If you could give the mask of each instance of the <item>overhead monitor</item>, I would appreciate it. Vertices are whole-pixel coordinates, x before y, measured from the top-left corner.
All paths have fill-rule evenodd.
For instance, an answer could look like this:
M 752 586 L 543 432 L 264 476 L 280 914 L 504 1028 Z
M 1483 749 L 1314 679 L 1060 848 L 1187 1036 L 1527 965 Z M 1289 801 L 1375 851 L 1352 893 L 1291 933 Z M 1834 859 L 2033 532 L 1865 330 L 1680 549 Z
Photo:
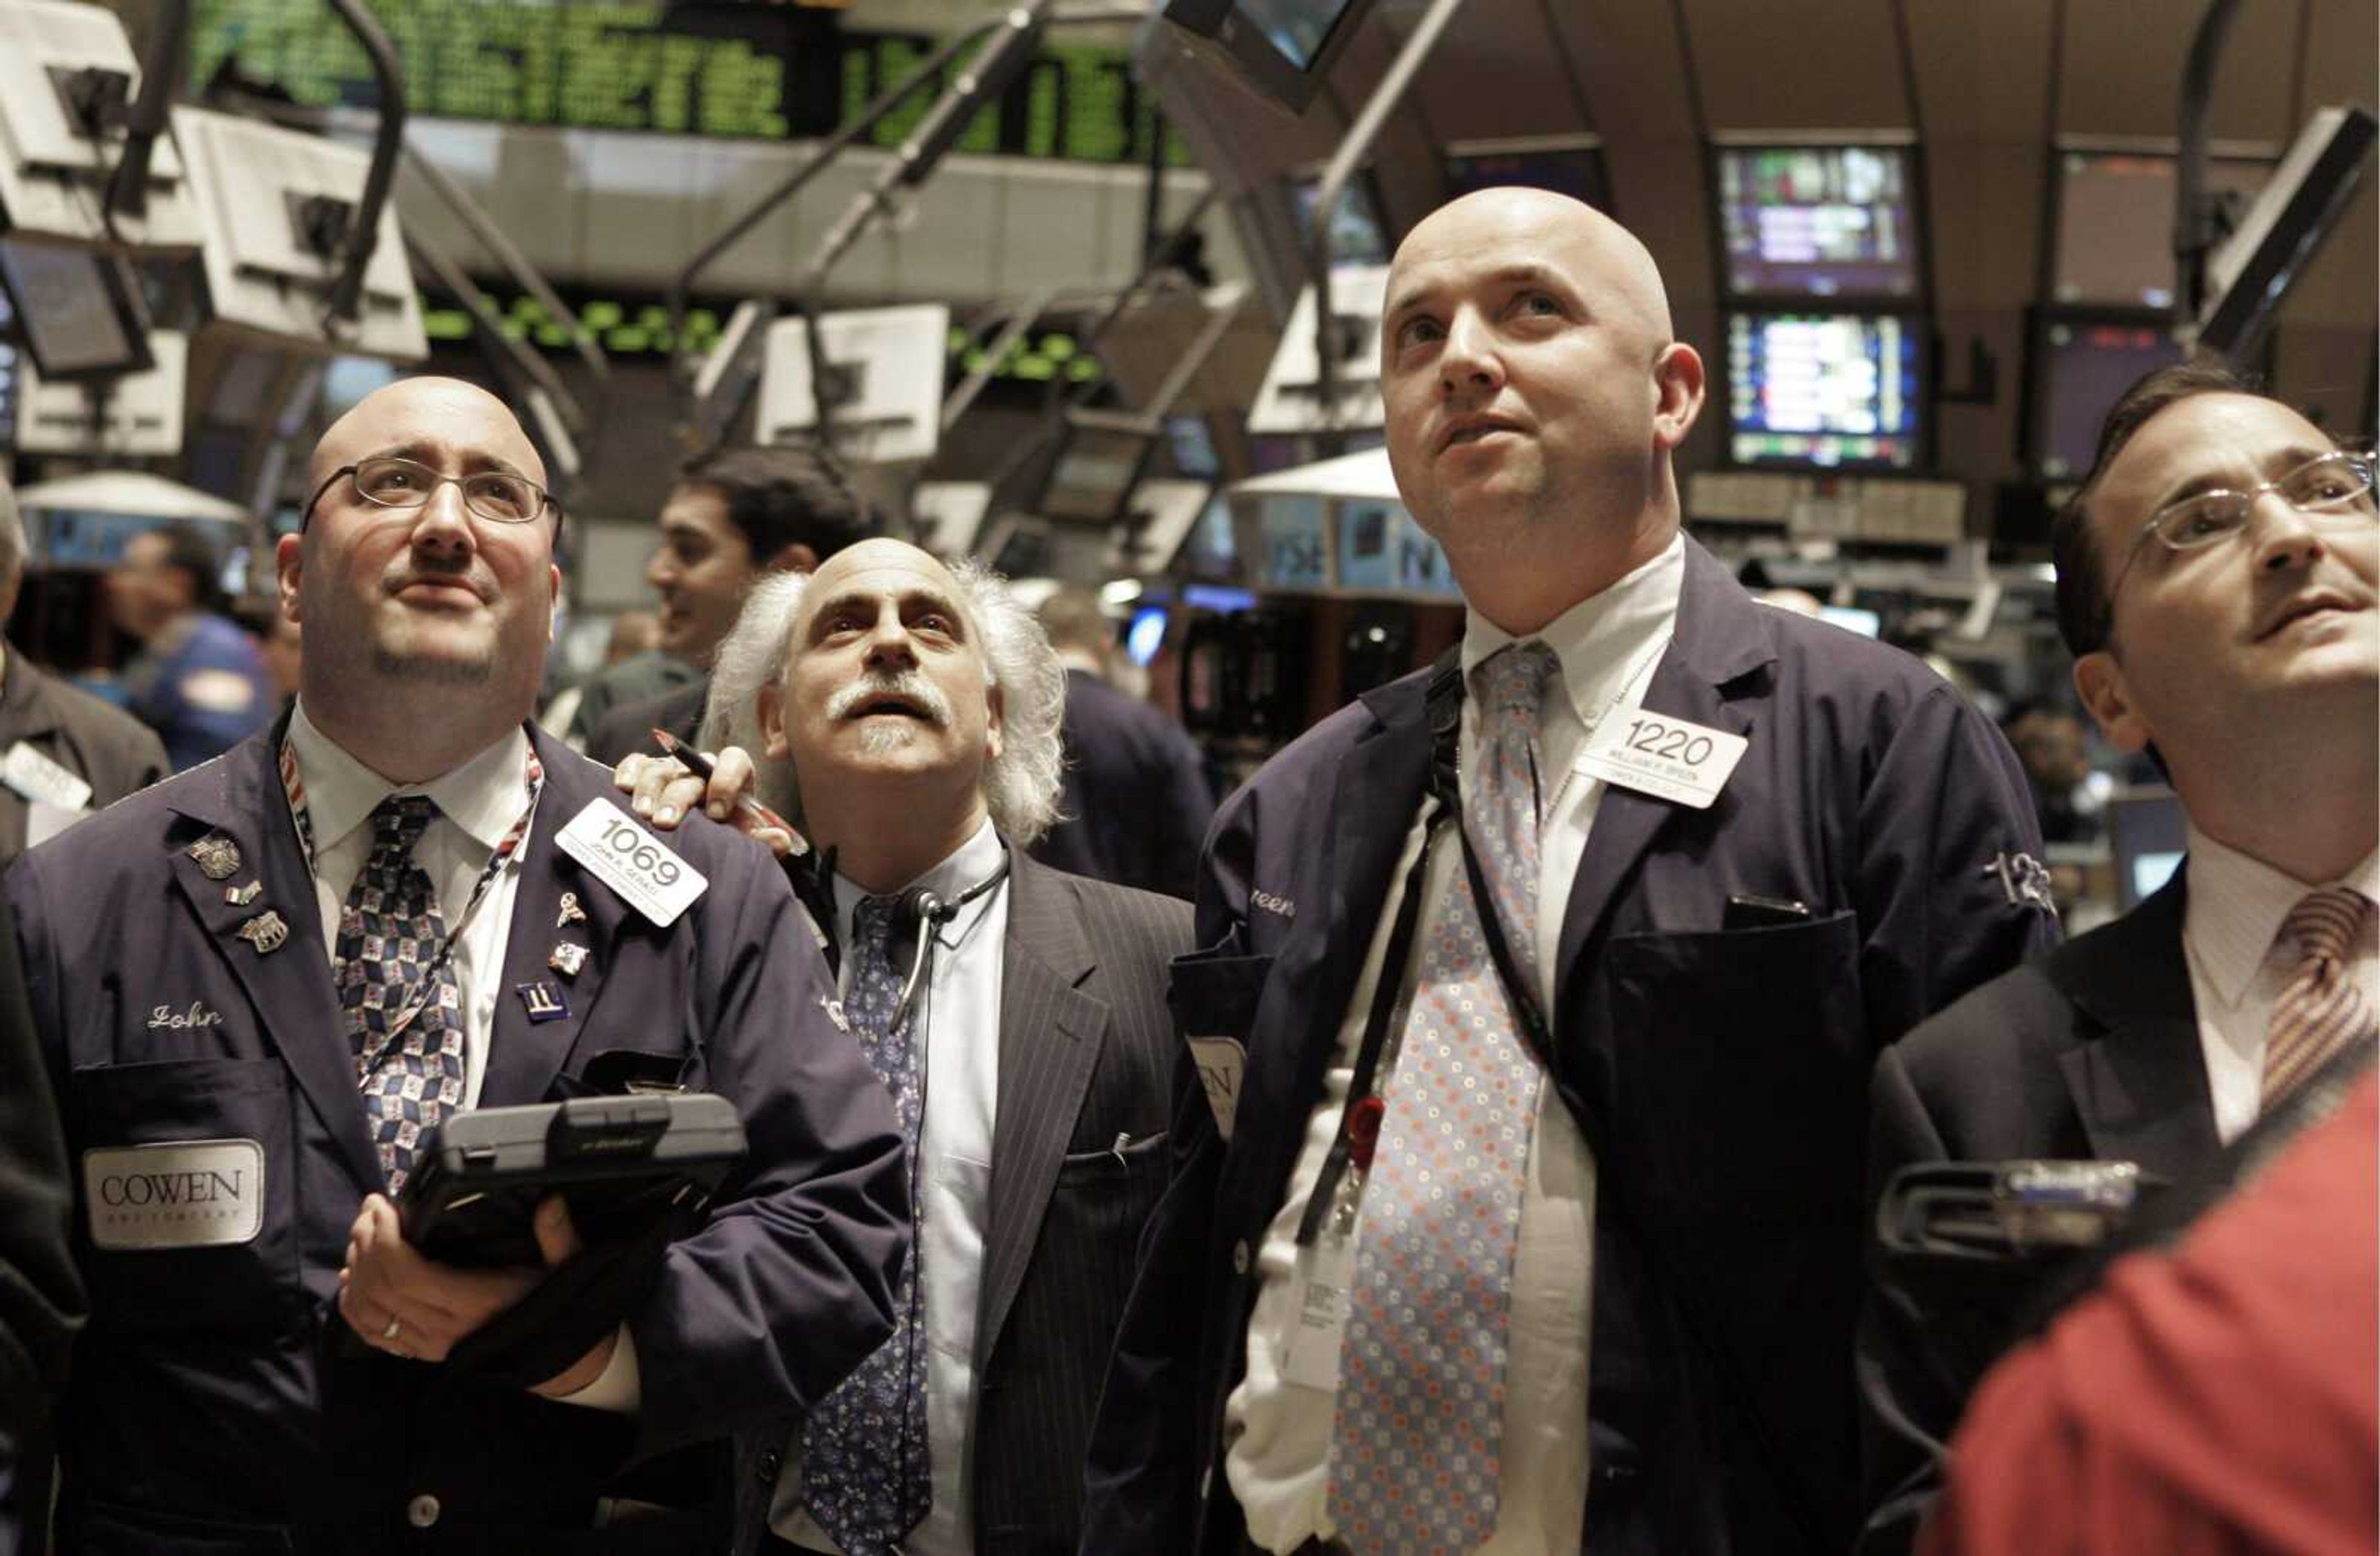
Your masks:
M 2168 328 L 2152 322 L 2051 319 L 2037 326 L 2033 405 L 2033 461 L 2038 475 L 2050 481 L 2078 480 L 2090 468 L 2105 414 L 2129 387 L 2149 372 L 2182 360 L 2185 354 Z
M 1581 135 L 1453 141 L 1446 149 L 1442 161 L 1448 200 L 1488 188 L 1512 186 L 1538 188 L 1563 194 L 1607 212 L 1610 209 L 1599 136 Z
M 2369 111 L 2352 105 L 2329 107 L 2315 112 L 2232 233 L 2208 258 L 2205 292 L 2199 321 L 2201 347 L 2240 360 L 2260 345 L 2282 301 L 2343 213 L 2365 170 L 2379 125 Z
M 1336 352 L 1336 416 L 1329 415 L 1322 404 L 1314 288 L 1301 290 L 1249 414 L 1248 432 L 1258 436 L 1295 435 L 1336 429 L 1378 428 L 1386 423 L 1379 382 L 1380 329 L 1389 268 L 1381 264 L 1336 272 L 1331 278 L 1332 342 Z
M 103 213 L 108 184 L 122 156 L 128 111 L 138 95 L 140 73 L 119 16 L 103 6 L 58 0 L 0 0 L 0 228 L 88 245 L 112 244 L 152 251 L 180 252 L 197 249 L 201 237 L 172 137 L 161 137 L 152 148 L 142 210 L 117 212 L 112 229 Z
M 1101 426 L 1075 419 L 1069 421 L 1036 511 L 1051 517 L 1103 524 L 1120 517 L 1154 450 L 1154 440 L 1146 433 L 1126 426 Z
M 42 372 L 53 381 L 102 377 L 139 371 L 151 365 L 146 315 L 123 261 L 95 251 L 12 237 L 0 239 L 0 288 L 6 291 L 20 336 Z
M 1914 298 L 1924 290 L 1913 147 L 1895 144 L 1721 144 L 1716 152 L 1728 292 L 1736 298 Z
M 94 383 L 87 382 L 47 380 L 35 364 L 25 364 L 19 381 L 17 446 L 20 453 L 67 455 L 127 458 L 172 457 L 182 452 L 187 380 L 188 341 L 181 334 L 159 331 L 146 337 L 152 366 Z
M 2058 154 L 2056 237 L 2050 281 L 2050 296 L 2058 304 L 2167 310 L 2174 305 L 2177 270 L 2173 250 L 2176 189 L 2175 158 L 2168 152 L 2068 150 Z M 2205 189 L 2225 199 L 2235 213 L 2243 210 L 2269 176 L 2270 163 L 2261 159 L 2209 157 L 2205 165 Z
M 178 106 L 172 116 L 187 157 L 206 240 L 201 258 L 212 319 L 281 349 L 418 361 L 429 355 L 419 304 L 394 202 L 382 207 L 354 321 L 330 320 L 329 298 L 344 269 L 347 227 L 358 210 L 370 157 L 367 152 L 310 133 L 206 110 Z
M 1362 19 L 1373 0 L 1167 0 L 1162 15 L 1164 21 L 1211 41 L 1252 84 L 1293 113 L 1303 113 Z
M 1901 315 L 1830 315 L 1736 312 L 1727 318 L 1730 460 L 1737 465 L 1811 468 L 1912 469 L 1920 463 L 1924 430 L 1924 322 Z
M 938 448 L 951 310 L 941 304 L 923 304 L 823 314 L 820 321 L 824 357 L 837 374 L 843 396 L 829 417 L 836 447 L 854 457 L 873 464 L 905 464 L 928 460 Z M 819 423 L 806 322 L 796 314 L 768 326 L 760 377 L 756 436 L 764 444 L 782 443 L 798 434 L 813 434 Z

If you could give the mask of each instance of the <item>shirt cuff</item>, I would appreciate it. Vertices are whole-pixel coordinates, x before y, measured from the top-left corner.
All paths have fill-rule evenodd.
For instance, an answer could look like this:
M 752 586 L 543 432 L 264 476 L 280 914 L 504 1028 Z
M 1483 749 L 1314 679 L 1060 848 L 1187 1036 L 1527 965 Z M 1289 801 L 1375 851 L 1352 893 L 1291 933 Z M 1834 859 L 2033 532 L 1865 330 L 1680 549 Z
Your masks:
M 557 1402 L 618 1414 L 636 1414 L 641 1404 L 640 1374 L 633 1335 L 625 1322 L 618 1328 L 613 1353 L 603 1371 L 591 1382 L 573 1393 L 556 1396 Z

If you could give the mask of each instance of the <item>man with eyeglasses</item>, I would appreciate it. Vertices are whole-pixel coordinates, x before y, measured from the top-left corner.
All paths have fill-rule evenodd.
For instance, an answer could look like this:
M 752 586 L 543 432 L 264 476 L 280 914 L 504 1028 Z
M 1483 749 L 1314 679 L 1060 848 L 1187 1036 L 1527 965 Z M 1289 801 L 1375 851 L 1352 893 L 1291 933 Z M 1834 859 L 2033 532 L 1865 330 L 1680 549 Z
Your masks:
M 725 1542 L 729 1434 L 819 1401 L 892 1331 L 888 1288 L 908 1244 L 901 1139 L 883 1090 L 831 1010 L 835 988 L 766 854 L 700 821 L 660 841 L 612 806 L 609 774 L 529 726 L 560 581 L 552 543 L 562 521 L 530 443 L 501 401 L 458 381 L 418 378 L 370 395 L 322 437 L 302 528 L 277 550 L 281 606 L 307 638 L 298 700 L 274 729 L 35 848 L 8 877 L 31 1003 L 75 1163 L 73 1234 L 91 1307 L 59 1418 L 65 1551 L 688 1551 Z M 539 1207 L 533 1228 L 543 1268 L 454 1269 L 408 1246 L 395 1203 L 425 1161 L 431 1131 L 461 1110 L 682 1088 L 734 1100 L 750 1149 L 709 1214 L 589 1328 L 517 1381 L 492 1377 L 457 1348 L 531 1295 L 581 1245 L 558 1197 Z
M 2056 523 L 2058 616 L 2081 699 L 2117 748 L 2148 753 L 2168 775 L 2188 818 L 2187 864 L 2132 913 L 1979 989 L 1884 1052 L 1872 1089 L 1871 1168 L 1876 1185 L 1912 1162 L 2050 1159 L 2128 1161 L 2156 1180 L 2186 1179 L 2341 1049 L 2374 1041 L 2380 979 L 2374 906 L 2380 881 L 2380 540 L 2370 457 L 2343 450 L 2305 419 L 2216 366 L 2163 369 L 2132 387 L 2108 414 L 2093 469 Z M 1869 1423 L 1867 1550 L 1904 1548 L 1935 1496 L 1952 1425 L 2000 1339 L 1988 1320 L 2022 1315 L 1976 1313 L 1972 1287 L 1959 1296 L 1961 1344 L 1945 1344 L 1945 1312 L 1885 1259 L 1862 1328 L 1861 1369 Z

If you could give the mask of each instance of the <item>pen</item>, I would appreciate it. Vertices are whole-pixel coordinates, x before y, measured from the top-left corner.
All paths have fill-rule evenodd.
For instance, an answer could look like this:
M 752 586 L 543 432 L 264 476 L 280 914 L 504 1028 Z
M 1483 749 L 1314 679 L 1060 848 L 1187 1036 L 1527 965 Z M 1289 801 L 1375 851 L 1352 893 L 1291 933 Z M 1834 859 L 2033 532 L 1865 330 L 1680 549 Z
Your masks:
M 704 780 L 707 785 L 715 775 L 714 764 L 698 750 L 659 727 L 650 731 L 663 752 Z M 798 831 L 752 796 L 747 794 L 739 798 L 738 808 L 746 810 L 766 825 L 783 831 L 793 839 L 793 851 L 796 856 L 808 852 L 808 844 Z

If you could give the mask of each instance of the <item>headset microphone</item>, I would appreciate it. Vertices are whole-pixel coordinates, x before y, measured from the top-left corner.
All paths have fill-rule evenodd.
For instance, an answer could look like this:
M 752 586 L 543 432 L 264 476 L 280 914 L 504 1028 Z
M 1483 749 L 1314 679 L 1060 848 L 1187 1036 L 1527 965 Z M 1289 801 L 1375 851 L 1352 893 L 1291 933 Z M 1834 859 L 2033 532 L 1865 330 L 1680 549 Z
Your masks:
M 893 1014 L 892 1026 L 896 1031 L 909 1014 L 917 991 L 929 974 L 933 942 L 939 927 L 951 921 L 964 906 L 998 886 L 1010 870 L 1009 857 L 1003 850 L 999 865 L 992 873 L 946 903 L 929 888 L 913 887 L 900 895 L 894 909 L 895 931 L 913 933 L 915 939 L 912 964 Z

